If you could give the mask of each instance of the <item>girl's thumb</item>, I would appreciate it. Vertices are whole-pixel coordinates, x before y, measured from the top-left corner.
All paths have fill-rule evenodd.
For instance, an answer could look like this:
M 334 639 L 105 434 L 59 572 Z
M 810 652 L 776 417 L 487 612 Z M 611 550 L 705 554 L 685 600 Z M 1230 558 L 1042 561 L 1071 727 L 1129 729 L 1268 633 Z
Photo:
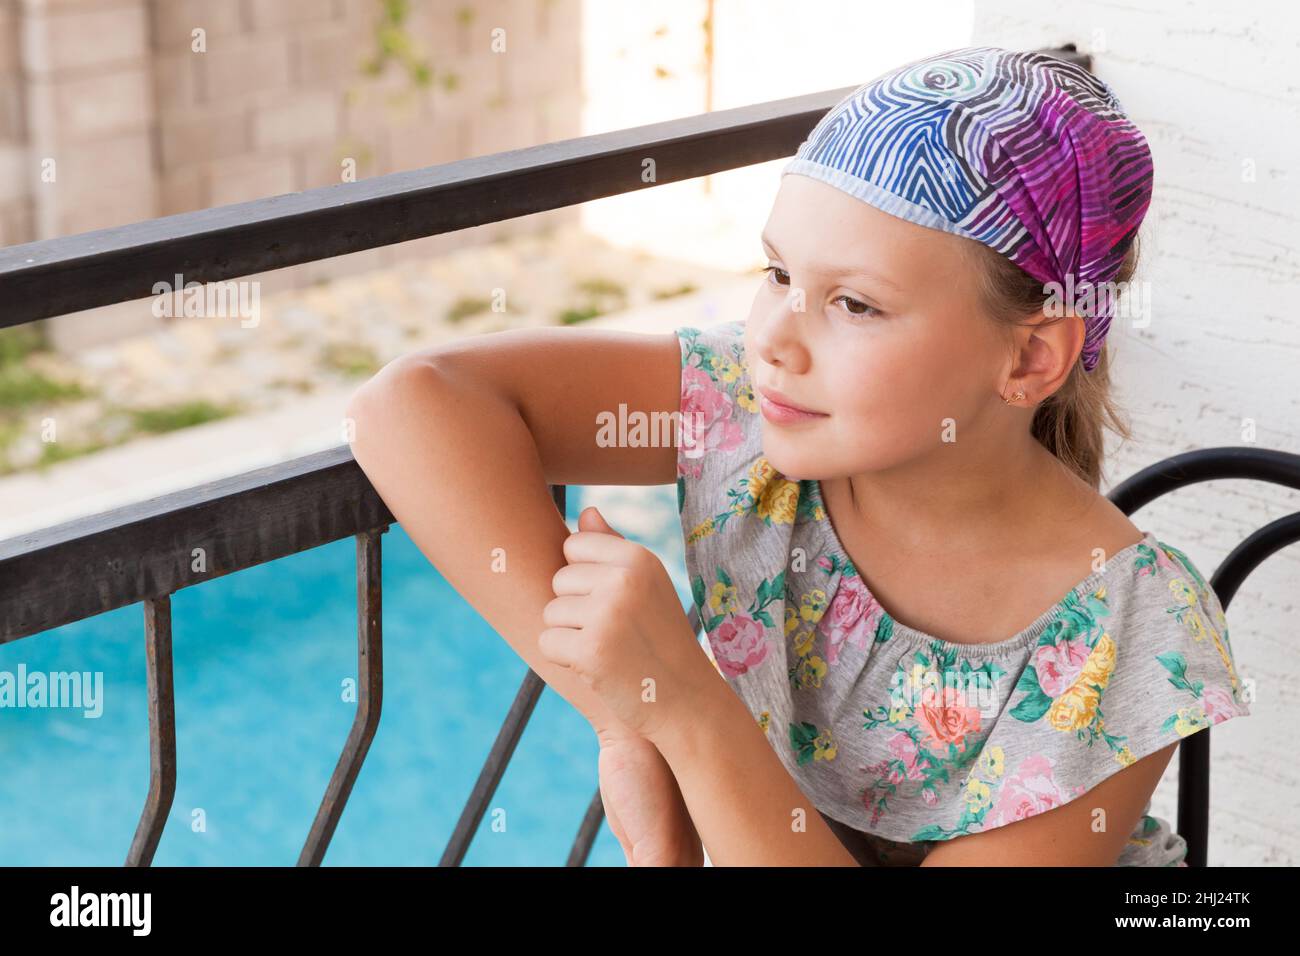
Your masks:
M 578 521 L 579 530 L 586 531 L 596 531 L 611 534 L 622 537 L 619 533 L 612 528 L 595 506 L 589 506 L 580 513 Z

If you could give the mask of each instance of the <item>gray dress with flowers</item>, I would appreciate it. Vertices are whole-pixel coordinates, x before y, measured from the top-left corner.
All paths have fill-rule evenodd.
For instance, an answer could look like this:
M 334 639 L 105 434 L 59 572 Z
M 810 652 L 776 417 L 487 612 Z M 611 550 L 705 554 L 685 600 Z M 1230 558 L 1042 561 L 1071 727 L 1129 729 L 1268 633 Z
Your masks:
M 939 640 L 893 619 L 871 594 L 833 531 L 816 480 L 791 480 L 776 472 L 762 453 L 761 421 L 744 354 L 743 320 L 703 328 L 679 327 L 682 367 L 677 491 L 688 575 L 714 664 L 753 715 L 804 794 L 862 863 L 881 865 L 916 865 L 938 842 L 1011 824 L 1074 800 L 1122 768 L 1188 735 L 1249 711 L 1247 686 L 1237 673 L 1221 603 L 1185 554 L 1146 531 L 1143 540 L 1116 553 L 1021 632 L 997 643 L 965 644 Z M 1186 843 L 1164 820 L 1148 815 L 1148 802 L 1116 865 L 1185 866 Z

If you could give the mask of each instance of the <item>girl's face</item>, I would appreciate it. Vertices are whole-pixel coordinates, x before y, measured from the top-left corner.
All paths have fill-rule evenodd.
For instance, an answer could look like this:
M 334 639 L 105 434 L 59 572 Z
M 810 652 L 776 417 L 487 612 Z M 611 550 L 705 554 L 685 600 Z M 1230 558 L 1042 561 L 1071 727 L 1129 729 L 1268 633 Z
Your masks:
M 960 246 L 970 240 L 899 219 L 822 182 L 790 174 L 782 182 L 762 236 L 770 267 L 752 305 L 744 334 L 751 378 L 764 420 L 763 450 L 774 468 L 790 478 L 826 478 L 889 469 L 928 454 L 944 443 L 945 427 L 954 422 L 957 444 L 999 436 L 996 430 L 1026 427 L 1020 415 L 1007 415 L 999 390 L 1014 368 L 1006 334 L 978 310 L 975 263 Z M 794 421 L 774 421 L 763 394 L 775 389 L 779 400 L 823 414 Z

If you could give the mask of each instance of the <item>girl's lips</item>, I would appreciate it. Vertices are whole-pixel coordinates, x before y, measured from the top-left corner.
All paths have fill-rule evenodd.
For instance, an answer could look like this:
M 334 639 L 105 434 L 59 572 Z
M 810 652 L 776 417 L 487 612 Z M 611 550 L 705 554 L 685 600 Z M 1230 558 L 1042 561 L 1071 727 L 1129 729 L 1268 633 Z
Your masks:
M 784 398 L 778 392 L 760 389 L 760 410 L 764 417 L 774 424 L 793 424 L 828 417 L 825 413 L 811 411 L 783 404 L 774 398 Z

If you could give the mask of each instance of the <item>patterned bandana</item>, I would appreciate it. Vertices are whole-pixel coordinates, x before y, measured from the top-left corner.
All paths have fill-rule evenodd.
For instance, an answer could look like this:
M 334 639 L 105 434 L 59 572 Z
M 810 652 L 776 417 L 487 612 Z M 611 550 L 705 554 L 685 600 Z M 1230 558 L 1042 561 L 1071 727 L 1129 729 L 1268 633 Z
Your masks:
M 1128 118 L 1111 88 L 1083 68 L 1047 54 L 968 46 L 909 63 L 857 88 L 818 121 L 780 175 L 794 173 L 820 180 L 899 218 L 979 241 L 1006 256 L 1042 283 L 1057 283 L 1055 301 L 1083 316 L 1087 330 L 1082 355 L 1085 370 L 1094 369 L 1114 312 L 1114 280 L 1151 201 L 1153 166 L 1146 138 Z

